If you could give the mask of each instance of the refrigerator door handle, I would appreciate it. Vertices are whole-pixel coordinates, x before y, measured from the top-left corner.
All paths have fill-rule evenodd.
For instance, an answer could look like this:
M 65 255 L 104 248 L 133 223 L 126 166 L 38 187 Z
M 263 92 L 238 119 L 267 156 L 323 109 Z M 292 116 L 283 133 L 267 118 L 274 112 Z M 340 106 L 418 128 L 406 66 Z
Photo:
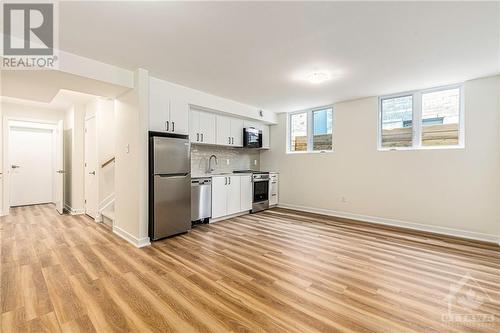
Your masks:
M 176 179 L 185 178 L 191 175 L 189 174 L 191 173 L 187 173 L 183 174 L 158 174 L 154 175 L 155 177 L 166 178 Z

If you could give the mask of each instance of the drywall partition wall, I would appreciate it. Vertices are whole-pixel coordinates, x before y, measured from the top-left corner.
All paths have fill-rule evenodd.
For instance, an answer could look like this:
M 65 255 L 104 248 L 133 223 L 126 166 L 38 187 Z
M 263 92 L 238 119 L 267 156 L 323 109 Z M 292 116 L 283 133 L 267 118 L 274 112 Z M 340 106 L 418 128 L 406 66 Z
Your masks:
M 96 131 L 98 168 L 97 172 L 99 179 L 98 203 L 100 208 L 107 202 L 114 193 L 114 165 L 110 164 L 103 168 L 101 166 L 115 156 L 114 129 L 115 124 L 114 115 L 114 101 L 102 98 L 97 98 L 88 102 L 85 106 L 86 120 L 90 117 L 96 117 Z
M 421 229 L 487 240 L 495 241 L 500 233 L 498 209 L 499 197 L 499 152 L 498 125 L 500 114 L 498 104 L 498 76 L 466 82 L 464 87 L 465 99 L 465 149 L 420 150 L 410 151 L 377 151 L 378 99 L 374 97 L 339 103 L 334 108 L 334 152 L 321 154 L 286 154 L 286 114 L 279 114 L 278 126 L 272 126 L 271 150 L 261 153 L 261 168 L 280 172 L 280 205 L 287 207 L 352 218 L 411 227 Z
M 85 210 L 84 201 L 84 137 L 85 115 L 85 105 L 78 104 L 71 107 L 65 114 L 64 137 L 65 154 L 64 159 L 64 164 L 70 168 L 66 170 L 65 179 L 65 209 L 74 214 L 83 214 Z
M 99 178 L 99 201 L 100 205 L 114 194 L 114 174 L 115 167 L 113 163 L 109 164 L 103 168 L 100 167 L 115 156 L 115 131 L 114 100 L 98 99 L 96 103 L 97 105 L 97 136 L 98 148 Z
M 4 127 L 3 120 L 8 118 L 22 120 L 40 122 L 48 122 L 53 123 L 64 119 L 65 115 L 64 110 L 52 109 L 45 108 L 31 105 L 7 102 L 1 102 L 0 107 L 2 119 L 2 125 L 0 129 L 0 137 L 3 137 L 3 133 Z M 2 210 L 2 214 L 8 214 L 8 198 L 3 197 Z M 2 168 L 3 166 L 3 142 L 0 148 L 0 154 L 2 157 Z M 7 182 L 8 180 L 4 178 L 3 181 Z M 10 170 L 3 170 L 3 172 L 7 172 Z M 4 188 L 8 191 L 8 186 Z
M 259 120 L 267 123 L 274 124 L 276 123 L 276 114 L 271 111 L 262 110 L 262 117 L 260 114 L 261 109 L 260 108 L 248 105 L 224 98 L 186 87 L 152 77 L 150 79 L 161 81 L 162 85 L 169 95 L 187 102 L 192 105 L 211 110 L 232 114 L 236 116 L 244 117 Z
M 115 101 L 115 149 L 116 153 L 115 168 L 115 220 L 113 224 L 113 231 L 136 246 L 144 246 L 150 244 L 147 236 L 148 228 L 148 172 L 147 168 L 148 158 L 148 121 L 147 116 L 148 104 L 148 75 L 147 71 L 140 69 L 135 74 L 135 88 L 117 97 Z

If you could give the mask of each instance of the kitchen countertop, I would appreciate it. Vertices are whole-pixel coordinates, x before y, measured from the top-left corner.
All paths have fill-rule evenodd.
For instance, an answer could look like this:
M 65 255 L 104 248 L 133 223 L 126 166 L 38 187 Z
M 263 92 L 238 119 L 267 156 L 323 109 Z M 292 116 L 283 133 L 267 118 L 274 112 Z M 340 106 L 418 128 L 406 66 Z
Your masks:
M 253 173 L 234 173 L 230 172 L 222 173 L 213 172 L 215 173 L 205 174 L 193 174 L 191 177 L 192 179 L 197 178 L 205 178 L 217 176 L 239 176 L 246 175 L 250 175 Z

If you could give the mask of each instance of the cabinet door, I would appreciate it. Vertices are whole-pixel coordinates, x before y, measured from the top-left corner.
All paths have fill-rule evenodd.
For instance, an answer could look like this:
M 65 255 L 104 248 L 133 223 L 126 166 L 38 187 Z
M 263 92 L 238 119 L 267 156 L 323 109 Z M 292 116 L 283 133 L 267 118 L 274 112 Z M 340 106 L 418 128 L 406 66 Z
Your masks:
M 250 175 L 242 175 L 244 176 L 240 176 L 241 196 L 240 204 L 241 206 L 241 211 L 247 211 L 252 209 L 253 189 L 252 176 Z
M 172 98 L 170 101 L 170 118 L 169 116 L 170 124 L 170 132 L 178 134 L 182 134 L 184 135 L 189 133 L 189 125 L 188 120 L 189 108 L 189 104 L 184 100 L 176 98 Z
M 151 78 L 149 84 L 149 130 L 151 131 L 166 132 L 166 122 L 168 121 L 169 113 L 169 97 L 164 93 L 161 81 L 156 79 Z
M 240 205 L 241 197 L 241 193 L 240 176 L 230 176 L 226 178 L 230 179 L 227 186 L 227 215 L 235 214 L 241 212 L 241 203 Z
M 231 118 L 231 144 L 232 146 L 241 147 L 243 146 L 243 128 L 244 124 L 243 120 L 235 118 Z
M 199 111 L 199 124 L 200 142 L 208 144 L 216 144 L 216 115 L 209 113 Z
M 198 143 L 200 140 L 199 130 L 199 126 L 200 112 L 194 110 L 190 110 L 189 119 L 189 138 L 192 143 Z
M 217 115 L 216 117 L 217 121 L 216 120 L 217 125 L 216 126 L 217 138 L 216 143 L 219 145 L 231 145 L 231 118 Z
M 216 177 L 212 177 L 212 218 L 216 218 L 221 217 L 227 215 L 227 199 L 228 177 L 218 176 Z
M 263 124 L 260 127 L 261 132 L 262 130 L 262 148 L 267 149 L 271 148 L 270 147 L 270 126 L 268 125 Z
M 277 205 L 278 203 L 278 181 L 276 178 L 275 180 L 271 179 L 270 182 L 269 186 L 270 190 L 269 201 L 269 205 Z

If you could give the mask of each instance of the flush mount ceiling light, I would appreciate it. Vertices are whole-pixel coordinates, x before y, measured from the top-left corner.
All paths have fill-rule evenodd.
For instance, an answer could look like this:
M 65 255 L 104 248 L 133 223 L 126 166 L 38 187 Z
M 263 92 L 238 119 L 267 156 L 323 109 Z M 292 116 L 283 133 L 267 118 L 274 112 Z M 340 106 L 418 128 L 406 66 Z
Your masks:
M 307 74 L 306 79 L 308 81 L 312 84 L 320 84 L 331 79 L 331 75 L 329 73 L 322 71 L 317 71 Z

